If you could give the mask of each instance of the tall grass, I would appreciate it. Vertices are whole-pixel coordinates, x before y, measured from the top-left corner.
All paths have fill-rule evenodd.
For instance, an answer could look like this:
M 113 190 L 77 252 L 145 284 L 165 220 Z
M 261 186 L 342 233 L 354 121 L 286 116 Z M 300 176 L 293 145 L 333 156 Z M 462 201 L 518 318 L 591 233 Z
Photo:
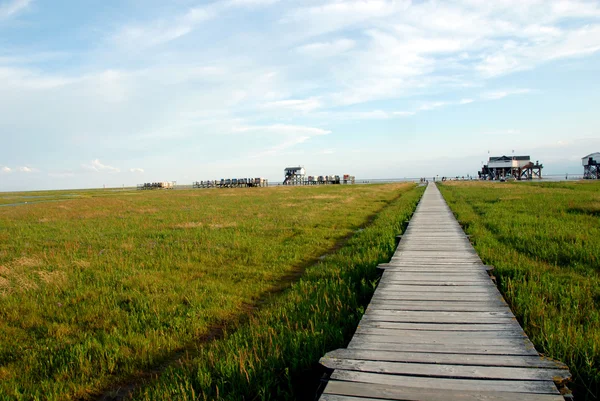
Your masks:
M 214 329 L 238 320 L 275 289 L 339 244 L 411 185 L 397 185 L 169 191 L 91 192 L 72 200 L 0 208 L 0 399 L 31 400 L 60 400 L 92 397 L 114 383 L 143 375 L 209 336 Z
M 471 238 L 478 253 L 485 263 L 494 265 L 499 287 L 539 351 L 568 365 L 574 376 L 573 388 L 577 399 L 597 399 L 600 394 L 600 270 L 600 183 L 580 182 L 576 183 L 447 183 L 439 186 L 443 195 Z
M 315 387 L 305 381 L 307 374 L 327 351 L 344 346 L 351 336 L 375 287 L 377 276 L 376 265 L 389 259 L 395 250 L 395 235 L 402 232 L 404 223 L 411 216 L 422 193 L 422 187 L 407 191 L 376 216 L 373 222 L 350 239 L 347 244 L 307 270 L 300 280 L 287 291 L 274 298 L 248 322 L 221 340 L 201 346 L 197 351 L 197 355 L 169 368 L 157 378 L 135 392 L 133 400 L 271 400 L 314 399 Z

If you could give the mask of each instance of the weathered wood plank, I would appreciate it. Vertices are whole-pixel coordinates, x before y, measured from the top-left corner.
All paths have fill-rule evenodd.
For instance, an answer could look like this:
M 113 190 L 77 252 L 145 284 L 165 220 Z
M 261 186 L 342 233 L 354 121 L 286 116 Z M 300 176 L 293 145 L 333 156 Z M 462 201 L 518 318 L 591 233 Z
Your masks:
M 419 317 L 429 317 L 433 318 L 442 317 L 467 318 L 487 318 L 489 317 L 496 318 L 500 317 L 505 318 L 514 318 L 513 314 L 509 311 L 477 312 L 458 312 L 436 311 L 404 311 L 400 310 L 396 311 L 392 310 L 381 310 L 383 311 L 374 310 L 369 313 L 370 317 L 382 315 L 387 316 L 396 316 Z
M 425 316 L 405 316 L 368 314 L 370 315 L 364 315 L 362 319 L 367 321 L 407 322 L 405 323 L 443 323 L 466 324 L 487 324 L 506 323 L 517 320 L 513 317 L 465 317 L 457 316 L 459 317 Z
M 526 337 L 523 331 L 515 328 L 501 331 L 478 331 L 474 330 L 468 331 L 451 331 L 407 330 L 395 328 L 391 328 L 373 327 L 367 324 L 359 326 L 356 331 L 357 334 L 386 336 L 393 337 L 398 337 L 407 340 L 417 337 L 419 340 L 424 339 L 430 339 L 446 341 L 451 341 L 457 339 L 468 341 L 475 340 L 516 339 Z
M 550 359 L 544 359 L 537 356 L 516 356 L 494 355 L 461 354 L 417 352 L 405 351 L 382 351 L 355 349 L 340 349 L 327 353 L 324 358 L 348 359 L 412 363 L 437 364 L 460 365 L 489 366 L 530 368 L 539 368 L 560 369 L 567 370 L 566 366 Z
M 382 322 L 365 320 L 360 322 L 359 327 L 373 327 L 391 329 L 422 331 L 465 332 L 466 331 L 491 331 L 495 332 L 507 330 L 516 330 L 524 333 L 517 322 L 513 321 L 509 323 L 495 324 L 448 324 L 426 323 L 410 323 L 388 322 Z
M 447 302 L 440 306 L 439 301 L 404 301 L 388 300 L 381 298 L 377 299 L 373 299 L 367 308 L 367 312 L 374 309 L 379 310 L 434 311 L 453 311 L 457 312 L 464 311 L 505 311 L 508 307 L 505 305 L 492 303 L 466 302 Z
M 431 266 L 415 265 L 413 266 L 409 265 L 399 266 L 387 264 L 385 267 L 387 272 L 390 273 L 394 272 L 401 273 L 410 273 L 412 272 L 417 273 L 421 272 L 426 273 L 438 273 L 457 272 L 461 272 L 464 274 L 476 274 L 483 270 L 483 271 L 487 271 L 484 266 L 443 266 L 429 265 Z
M 443 377 L 467 379 L 506 380 L 561 381 L 569 377 L 569 370 L 562 369 L 540 368 L 499 367 L 495 366 L 474 366 L 458 365 L 414 363 L 379 361 L 347 359 L 324 357 L 320 362 L 325 366 L 332 369 L 340 369 L 354 371 L 400 375 L 411 375 L 431 377 Z
M 427 285 L 478 285 L 481 283 L 488 283 L 484 280 L 472 280 L 468 281 L 450 280 L 406 280 L 396 279 L 394 280 L 396 283 L 400 283 L 408 285 L 420 285 L 418 284 Z
M 529 340 L 525 338 L 508 337 L 506 338 L 480 338 L 464 336 L 465 337 L 445 336 L 407 336 L 385 335 L 376 335 L 360 333 L 355 333 L 352 341 L 357 340 L 387 343 L 403 344 L 407 346 L 410 344 L 452 345 L 477 346 L 485 347 L 493 345 L 498 346 L 504 346 L 523 347 L 527 344 L 529 344 Z
M 380 283 L 377 290 L 384 290 L 402 292 L 428 292 L 451 293 L 464 293 L 473 294 L 478 293 L 489 294 L 493 294 L 497 293 L 497 288 L 490 286 L 474 286 L 471 288 L 464 286 L 448 286 L 426 285 L 409 285 L 386 282 L 387 283 Z
M 478 391 L 468 390 L 458 390 L 423 388 L 396 385 L 392 386 L 378 384 L 349 382 L 332 380 L 328 384 L 321 398 L 324 401 L 365 401 L 388 400 L 421 401 L 513 401 L 517 400 L 526 401 L 564 401 L 563 397 L 557 394 L 544 394 L 522 393 L 491 391 L 485 392 L 485 395 Z
M 416 344 L 410 344 L 394 342 L 384 342 L 377 338 L 366 338 L 362 336 L 354 336 L 348 345 L 348 349 L 380 350 L 385 351 L 405 351 L 439 353 L 481 354 L 484 355 L 530 355 L 537 356 L 539 355 L 533 346 L 510 345 L 490 344 L 482 344 L 474 343 L 466 345 L 464 344 L 438 344 L 434 343 Z
M 484 294 L 472 294 L 458 293 L 456 294 L 440 293 L 402 292 L 386 291 L 377 291 L 373 297 L 376 299 L 395 299 L 400 301 L 404 300 L 411 301 L 409 300 L 418 301 L 491 301 L 502 297 L 500 295 Z
M 480 293 L 438 292 L 425 293 L 423 292 L 406 292 L 384 291 L 380 291 L 375 294 L 374 299 L 376 300 L 417 301 L 444 302 L 442 301 L 453 302 L 459 302 L 463 303 L 470 302 L 477 302 L 488 303 L 497 300 L 496 296 L 490 294 Z
M 408 386 L 418 388 L 471 391 L 487 392 L 490 391 L 501 391 L 519 393 L 559 394 L 553 381 L 497 380 L 486 380 L 443 378 L 422 377 L 405 375 L 393 375 L 376 373 L 352 371 L 337 369 L 331 374 L 331 379 L 365 383 L 369 383 L 400 386 Z

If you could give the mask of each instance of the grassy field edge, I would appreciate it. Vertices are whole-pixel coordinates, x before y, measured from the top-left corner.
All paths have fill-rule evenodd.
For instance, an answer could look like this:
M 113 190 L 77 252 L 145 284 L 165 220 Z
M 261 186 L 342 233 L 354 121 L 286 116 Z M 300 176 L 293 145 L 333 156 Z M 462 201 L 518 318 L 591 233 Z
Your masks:
M 402 192 L 374 217 L 373 222 L 348 240 L 343 247 L 307 269 L 302 277 L 286 291 L 275 297 L 245 324 L 221 339 L 202 346 L 194 357 L 185 358 L 136 391 L 132 398 L 136 400 L 179 400 L 216 399 L 227 400 L 310 399 L 314 398 L 314 381 L 306 382 L 313 375 L 316 363 L 327 351 L 345 346 L 354 331 L 375 288 L 378 277 L 377 264 L 388 261 L 395 249 L 395 236 L 403 231 L 423 192 L 423 187 L 413 188 Z
M 594 261 L 587 264 L 578 261 L 576 256 L 563 256 L 560 252 L 552 259 L 551 246 L 567 255 L 581 240 L 568 240 L 561 237 L 567 235 L 575 237 L 571 229 L 574 205 L 584 204 L 591 202 L 587 195 L 578 201 L 571 195 L 558 194 L 566 197 L 558 202 L 549 191 L 573 191 L 561 183 L 527 184 L 517 183 L 512 186 L 502 186 L 477 189 L 478 193 L 470 193 L 458 186 L 443 184 L 438 186 L 449 206 L 465 231 L 469 235 L 478 254 L 485 264 L 493 265 L 498 288 L 509 304 L 513 312 L 538 351 L 551 358 L 562 361 L 568 366 L 573 376 L 573 382 L 568 385 L 578 400 L 594 400 L 598 398 L 600 387 L 599 311 L 598 272 Z M 595 243 L 591 238 L 583 249 L 591 253 Z M 525 185 L 530 185 L 529 199 L 522 198 Z M 593 194 L 588 187 L 581 184 L 569 184 L 581 186 L 588 194 Z M 546 226 L 553 227 L 553 231 L 546 231 Z M 521 245 L 528 240 L 528 247 Z M 538 206 L 531 204 L 537 200 Z

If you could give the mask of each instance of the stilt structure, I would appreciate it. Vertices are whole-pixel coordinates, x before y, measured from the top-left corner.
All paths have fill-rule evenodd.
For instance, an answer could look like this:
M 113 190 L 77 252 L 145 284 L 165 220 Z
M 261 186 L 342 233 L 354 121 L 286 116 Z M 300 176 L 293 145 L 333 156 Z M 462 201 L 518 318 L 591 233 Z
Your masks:
M 530 161 L 530 156 L 502 156 L 500 157 L 490 157 L 487 165 L 484 165 L 478 174 L 480 179 L 489 180 L 503 180 L 508 178 L 512 178 L 518 180 L 523 180 L 536 178 L 541 180 L 543 165 L 537 161 L 534 163 Z
M 584 168 L 584 174 L 583 179 L 600 179 L 600 152 L 596 152 L 586 156 L 582 158 L 582 164 Z
M 301 185 L 306 179 L 306 172 L 304 167 L 298 166 L 296 167 L 287 167 L 284 169 L 285 175 L 284 182 L 283 180 L 283 185 Z

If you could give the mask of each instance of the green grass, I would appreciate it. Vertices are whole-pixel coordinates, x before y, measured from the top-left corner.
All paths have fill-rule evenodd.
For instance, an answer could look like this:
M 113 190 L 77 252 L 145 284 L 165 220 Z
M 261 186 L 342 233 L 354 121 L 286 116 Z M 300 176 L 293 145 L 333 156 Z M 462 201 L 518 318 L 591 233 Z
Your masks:
M 568 365 L 574 377 L 573 389 L 578 400 L 599 398 L 600 392 L 600 221 L 600 182 L 524 183 L 479 183 L 446 183 L 439 186 L 444 197 L 471 238 L 478 253 L 486 264 L 494 265 L 499 287 L 537 349 L 548 356 L 562 361 Z
M 388 261 L 395 249 L 395 236 L 403 230 L 405 222 L 412 214 L 424 189 L 418 188 L 403 193 L 377 216 L 372 223 L 351 238 L 345 246 L 307 269 L 302 278 L 287 291 L 274 298 L 249 321 L 223 339 L 198 347 L 195 357 L 188 358 L 162 372 L 161 376 L 135 391 L 133 400 L 275 400 L 314 399 L 314 383 L 306 380 L 317 362 L 326 352 L 346 345 L 352 335 L 375 288 L 378 277 L 376 267 L 379 263 Z
M 136 378 L 168 362 L 178 352 L 193 349 L 217 327 L 228 327 L 257 306 L 325 253 L 336 251 L 340 241 L 354 233 L 401 194 L 406 193 L 407 204 L 400 209 L 406 214 L 419 195 L 410 184 L 214 190 L 84 192 L 77 199 L 0 208 L 0 399 L 66 400 L 91 397 L 116 383 Z M 363 231 L 356 235 L 369 247 L 346 254 L 343 247 L 319 264 L 327 268 L 323 286 L 318 277 L 326 271 L 315 267 L 297 286 L 301 294 L 290 291 L 284 296 L 315 296 L 315 304 L 291 304 L 299 310 L 278 314 L 277 308 L 291 305 L 288 300 L 268 306 L 276 321 L 254 338 L 251 331 L 240 343 L 264 339 L 263 348 L 252 346 L 250 353 L 285 350 L 278 358 L 285 366 L 281 377 L 263 376 L 260 388 L 270 389 L 269 379 L 285 385 L 288 373 L 320 354 L 324 344 L 339 344 L 347 323 L 356 321 L 356 304 L 340 305 L 341 300 L 360 295 L 351 293 L 354 289 L 371 286 L 359 275 L 373 270 L 374 263 L 389 252 L 402 217 L 396 215 L 393 227 L 384 232 L 390 238 L 379 238 L 380 232 Z M 285 327 L 298 327 L 301 334 L 313 315 L 323 315 L 339 324 L 321 342 L 319 352 L 303 355 L 302 335 L 286 337 L 273 344 Z M 227 386 L 218 382 L 232 367 L 226 363 L 215 372 L 203 371 L 194 376 L 211 391 L 225 391 Z M 359 265 L 349 288 L 346 276 L 332 274 Z M 237 345 L 223 346 L 223 352 L 232 352 L 226 358 L 244 357 Z M 210 361 L 213 354 L 200 352 L 200 361 Z M 288 348 L 287 340 L 299 347 L 301 355 Z M 181 376 L 183 381 L 196 378 Z

